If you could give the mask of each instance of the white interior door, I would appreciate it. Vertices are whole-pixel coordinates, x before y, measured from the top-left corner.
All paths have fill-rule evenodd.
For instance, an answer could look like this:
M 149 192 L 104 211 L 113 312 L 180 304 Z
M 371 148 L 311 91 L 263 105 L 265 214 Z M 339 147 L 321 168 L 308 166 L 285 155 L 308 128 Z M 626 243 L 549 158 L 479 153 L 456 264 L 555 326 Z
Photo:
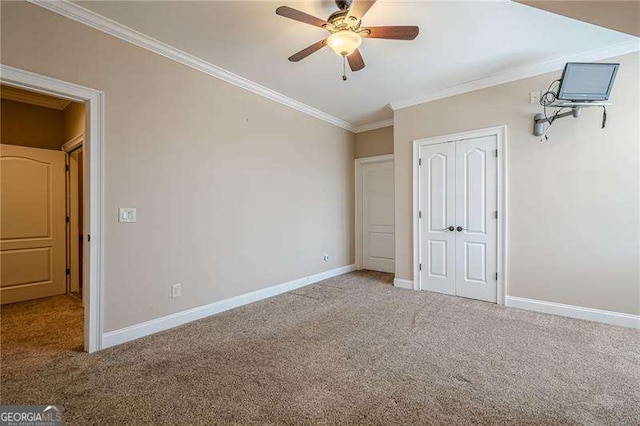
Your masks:
M 366 163 L 361 165 L 362 211 L 362 267 L 371 270 L 393 273 L 395 269 L 395 232 L 394 209 L 394 178 L 393 159 L 381 162 Z
M 0 145 L 0 262 L 2 266 L 0 276 L 0 300 L 3 304 L 66 293 L 65 271 L 66 267 L 65 254 L 65 159 L 63 151 L 57 151 L 6 145 Z
M 420 232 L 419 272 L 421 289 L 493 302 L 497 302 L 497 220 L 495 214 L 497 206 L 497 163 L 496 159 L 497 137 L 493 135 L 438 144 L 421 146 L 419 151 L 421 164 L 419 168 Z
M 419 176 L 421 189 L 424 194 L 420 198 L 421 252 L 421 268 L 420 272 L 422 289 L 447 294 L 455 294 L 455 240 L 456 236 L 455 225 L 455 170 L 456 160 L 454 143 L 445 143 L 424 146 L 420 147 L 420 155 L 421 163 Z
M 456 225 L 457 229 L 456 234 L 456 295 L 493 302 L 497 301 L 496 275 L 497 269 L 496 249 L 497 241 L 497 221 L 495 215 L 497 199 L 497 164 L 495 152 L 497 145 L 496 135 L 464 140 L 456 142 Z

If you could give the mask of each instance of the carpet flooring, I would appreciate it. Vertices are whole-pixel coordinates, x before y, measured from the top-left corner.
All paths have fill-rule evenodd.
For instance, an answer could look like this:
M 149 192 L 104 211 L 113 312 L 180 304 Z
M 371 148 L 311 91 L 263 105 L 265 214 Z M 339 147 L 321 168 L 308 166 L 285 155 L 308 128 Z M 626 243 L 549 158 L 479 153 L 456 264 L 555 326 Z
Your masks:
M 295 424 L 599 424 L 622 425 L 640 424 L 640 331 L 513 309 L 468 299 L 392 288 L 392 275 L 362 271 L 351 273 L 91 355 L 81 352 L 82 309 L 73 298 L 59 297 L 5 306 L 1 310 L 1 404 L 63 404 L 68 424 L 228 423 Z

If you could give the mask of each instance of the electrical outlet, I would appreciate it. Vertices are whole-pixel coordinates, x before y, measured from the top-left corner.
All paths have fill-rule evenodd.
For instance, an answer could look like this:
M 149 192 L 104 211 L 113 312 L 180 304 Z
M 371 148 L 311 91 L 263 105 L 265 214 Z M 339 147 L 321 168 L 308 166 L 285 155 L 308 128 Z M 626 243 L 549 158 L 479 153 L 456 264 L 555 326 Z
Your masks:
M 530 93 L 530 104 L 539 104 L 541 95 L 541 92 L 539 91 L 533 91 L 531 92 Z
M 171 298 L 176 298 L 181 297 L 182 293 L 182 288 L 181 284 L 177 283 L 179 284 L 173 284 L 171 287 Z
M 137 220 L 137 211 L 135 207 L 120 207 L 119 209 L 118 218 L 118 222 L 121 223 L 135 223 Z
M 328 254 L 324 254 L 323 256 L 323 260 L 324 262 L 328 262 L 329 260 L 329 256 Z

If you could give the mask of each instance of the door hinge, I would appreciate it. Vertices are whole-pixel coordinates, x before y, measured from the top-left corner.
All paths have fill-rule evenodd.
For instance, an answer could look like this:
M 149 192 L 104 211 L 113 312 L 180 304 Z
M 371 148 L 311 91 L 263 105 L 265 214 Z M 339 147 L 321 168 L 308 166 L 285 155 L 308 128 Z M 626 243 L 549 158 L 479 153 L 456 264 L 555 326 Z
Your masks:
M 70 222 L 70 218 L 71 217 L 67 216 L 65 218 L 66 223 L 69 223 Z
M 90 242 L 91 237 L 90 236 L 88 233 L 87 237 L 87 241 Z
M 498 217 L 498 212 L 496 209 L 494 212 L 494 218 L 497 219 Z
M 498 149 L 495 149 L 495 157 L 498 157 Z
M 422 270 L 422 266 L 420 262 L 419 267 L 420 272 Z
M 419 211 L 419 219 L 421 219 L 421 211 Z
M 419 158 L 419 166 L 421 166 L 422 162 L 421 163 L 421 158 Z
M 69 165 L 65 165 L 65 171 L 69 171 L 70 169 Z
M 498 279 L 498 274 L 496 271 L 495 276 L 496 282 Z
M 70 275 L 70 268 L 66 268 L 66 275 Z

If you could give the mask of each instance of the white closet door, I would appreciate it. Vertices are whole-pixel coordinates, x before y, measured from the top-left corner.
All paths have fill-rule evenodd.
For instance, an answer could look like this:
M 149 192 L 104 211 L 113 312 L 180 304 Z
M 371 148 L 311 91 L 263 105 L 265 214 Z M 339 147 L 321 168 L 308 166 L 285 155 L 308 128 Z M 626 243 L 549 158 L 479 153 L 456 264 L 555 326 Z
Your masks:
M 363 230 L 363 268 L 371 270 L 393 273 L 395 269 L 395 241 L 394 198 L 394 168 L 393 159 L 388 161 L 365 164 L 362 167 L 362 190 L 363 212 L 362 218 Z
M 448 229 L 455 226 L 455 172 L 456 160 L 454 143 L 444 143 L 432 145 L 422 146 L 420 152 L 421 165 L 419 178 L 420 182 L 421 239 L 420 243 L 421 263 L 420 277 L 421 289 L 448 294 L 455 294 L 455 244 L 456 232 Z
M 456 221 L 456 295 L 493 302 L 497 301 L 496 286 L 496 251 L 497 221 L 495 217 L 497 189 L 497 160 L 495 154 L 497 146 L 496 136 L 488 136 L 456 142 L 456 182 L 455 199 Z

